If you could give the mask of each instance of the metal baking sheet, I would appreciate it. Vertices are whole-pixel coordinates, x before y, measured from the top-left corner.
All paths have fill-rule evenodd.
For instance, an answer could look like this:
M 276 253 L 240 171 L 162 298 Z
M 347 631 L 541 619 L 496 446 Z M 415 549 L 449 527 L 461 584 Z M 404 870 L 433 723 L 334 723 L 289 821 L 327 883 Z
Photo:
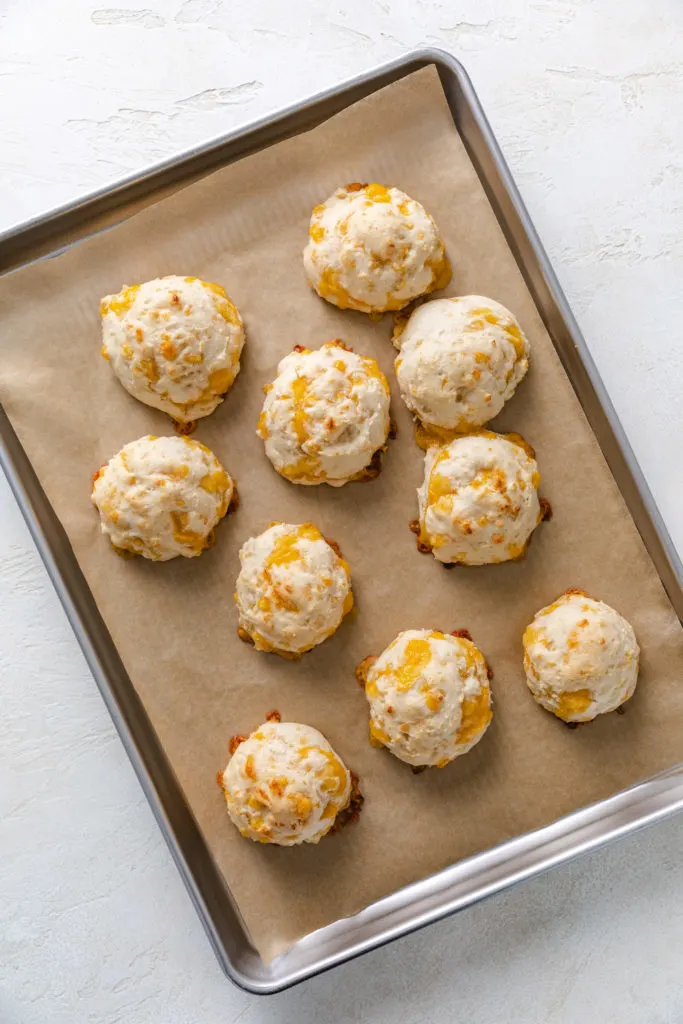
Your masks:
M 683 768 L 675 768 L 613 797 L 452 866 L 301 939 L 288 951 L 266 966 L 251 945 L 239 912 L 210 856 L 143 707 L 123 667 L 61 527 L 4 412 L 0 408 L 0 460 L 82 648 L 222 966 L 234 982 L 255 993 L 272 993 L 444 916 L 538 872 L 683 808 Z M 457 128 L 570 379 L 678 616 L 683 618 L 683 569 L 500 153 L 465 71 L 450 55 L 434 50 L 419 50 L 241 131 L 233 133 L 0 236 L 0 273 L 53 253 L 160 198 L 163 194 L 257 150 L 308 129 L 365 96 L 425 66 L 437 68 Z

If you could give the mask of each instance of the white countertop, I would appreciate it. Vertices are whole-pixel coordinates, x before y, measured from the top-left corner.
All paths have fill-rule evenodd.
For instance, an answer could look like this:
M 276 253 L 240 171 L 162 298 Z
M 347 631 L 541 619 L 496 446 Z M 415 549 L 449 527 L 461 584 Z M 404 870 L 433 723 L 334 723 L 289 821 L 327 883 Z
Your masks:
M 683 340 L 680 336 L 683 269 L 683 6 L 670 0 L 339 0 L 115 0 L 126 7 L 106 8 L 90 0 L 4 0 L 0 14 L 0 230 L 420 44 L 438 45 L 458 55 L 469 70 L 674 539 L 683 552 Z M 280 996 L 262 999 L 238 991 L 222 976 L 4 479 L 0 478 L 0 686 L 0 853 L 1 857 L 0 1020 L 3 1024 L 147 1024 L 311 1024 L 345 1022 L 509 1024 L 663 1024 L 683 1021 L 683 818 L 675 819 L 552 873 Z

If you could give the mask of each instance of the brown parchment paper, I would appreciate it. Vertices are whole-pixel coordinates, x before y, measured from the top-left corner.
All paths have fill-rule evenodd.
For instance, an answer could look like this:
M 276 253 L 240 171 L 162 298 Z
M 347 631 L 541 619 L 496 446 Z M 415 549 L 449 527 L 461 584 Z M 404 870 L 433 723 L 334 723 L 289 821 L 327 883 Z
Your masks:
M 150 715 L 204 835 L 264 959 L 270 959 L 307 933 L 449 864 L 609 795 L 683 759 L 683 633 L 560 364 L 456 132 L 435 72 L 428 68 L 353 106 L 316 129 L 219 171 L 54 259 L 34 264 L 0 281 L 0 398 L 68 535 L 131 678 Z M 408 523 L 414 516 L 423 460 L 395 385 L 390 318 L 377 322 L 323 303 L 306 285 L 301 259 L 311 207 L 346 181 L 394 183 L 427 205 L 442 230 L 456 272 L 448 292 L 492 295 L 516 312 L 534 348 L 531 373 L 494 426 L 521 432 L 537 450 L 543 493 L 553 502 L 554 520 L 538 529 L 525 562 L 450 572 L 417 551 Z M 225 403 L 194 434 L 213 449 L 237 480 L 242 506 L 218 528 L 216 546 L 197 559 L 158 564 L 117 558 L 101 534 L 89 497 L 91 473 L 125 443 L 146 433 L 172 433 L 169 419 L 127 396 L 100 355 L 99 298 L 121 286 L 174 272 L 223 282 L 245 317 L 248 333 L 241 374 Z M 391 443 L 379 479 L 338 489 L 294 487 L 273 472 L 255 432 L 264 384 L 273 379 L 278 361 L 298 342 L 313 348 L 335 336 L 378 359 L 391 382 L 399 437 Z M 366 703 L 352 670 L 365 655 L 380 652 L 399 630 L 413 627 L 468 628 L 494 668 L 495 716 L 489 732 L 474 750 L 449 767 L 416 775 L 390 755 L 368 745 Z M 316 846 L 278 850 L 244 841 L 230 823 L 214 775 L 227 761 L 229 736 L 255 728 L 274 706 L 283 716 L 319 727 L 359 775 L 366 802 L 359 822 Z M 274 520 L 313 521 L 340 544 L 351 565 L 359 611 L 328 641 L 297 664 L 255 652 L 237 639 L 233 592 L 240 544 Z M 623 716 L 613 714 L 573 732 L 535 705 L 523 682 L 521 632 L 536 611 L 572 585 L 614 604 L 634 625 L 643 650 L 639 691 Z

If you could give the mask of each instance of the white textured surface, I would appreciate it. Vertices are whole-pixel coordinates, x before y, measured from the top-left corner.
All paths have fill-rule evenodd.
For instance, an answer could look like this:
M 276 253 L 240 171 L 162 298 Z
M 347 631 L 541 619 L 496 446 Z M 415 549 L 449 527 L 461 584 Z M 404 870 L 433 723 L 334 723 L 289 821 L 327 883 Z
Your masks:
M 5 0 L 0 9 L 0 227 L 7 226 L 421 43 L 438 44 L 462 57 L 474 81 L 679 549 L 683 549 L 683 476 L 681 468 L 683 347 L 679 338 L 683 243 L 683 8 L 672 0 L 466 0 L 438 3 L 427 0 L 262 0 L 142 0 L 136 7 L 107 8 L 89 0 Z M 683 978 L 679 964 L 683 932 L 683 820 L 675 820 L 562 869 L 284 995 L 263 1001 L 236 990 L 222 977 L 4 481 L 0 486 L 0 675 L 3 699 L 0 738 L 0 837 L 2 912 L 0 935 L 0 1021 L 4 1024 L 139 1024 L 312 1024 L 316 1022 L 596 1024 L 676 1024 L 683 1019 Z

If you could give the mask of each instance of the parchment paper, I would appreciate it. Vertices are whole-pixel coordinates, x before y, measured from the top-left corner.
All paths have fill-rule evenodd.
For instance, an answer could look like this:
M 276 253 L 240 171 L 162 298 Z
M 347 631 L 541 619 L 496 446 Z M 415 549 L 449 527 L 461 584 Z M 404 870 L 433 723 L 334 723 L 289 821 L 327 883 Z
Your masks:
M 37 263 L 0 281 L 0 397 L 67 533 L 132 680 L 139 691 L 205 837 L 263 957 L 268 960 L 307 933 L 449 864 L 609 795 L 683 759 L 683 633 L 568 382 L 452 123 L 435 71 L 429 68 L 357 104 L 310 132 L 221 170 L 54 259 Z M 422 478 L 422 458 L 395 385 L 390 317 L 375 323 L 359 313 L 336 311 L 306 287 L 301 258 L 311 208 L 341 184 L 355 180 L 394 183 L 425 204 L 442 230 L 456 272 L 448 293 L 481 293 L 515 310 L 533 346 L 532 371 L 494 427 L 521 432 L 537 450 L 544 494 L 553 502 L 554 519 L 538 529 L 525 562 L 447 572 L 430 557 L 418 553 L 407 523 L 416 515 L 415 489 Z M 216 546 L 198 558 L 161 564 L 117 558 L 102 535 L 89 498 L 91 473 L 125 443 L 147 433 L 172 433 L 169 419 L 127 396 L 100 355 L 99 298 L 121 286 L 174 272 L 222 282 L 244 315 L 248 332 L 241 373 L 227 401 L 196 430 L 237 479 L 242 507 L 218 528 Z M 335 336 L 378 359 L 393 385 L 393 410 L 399 428 L 377 480 L 336 489 L 296 487 L 275 475 L 255 434 L 263 385 L 274 377 L 277 362 L 297 343 L 314 347 Z M 353 676 L 354 666 L 366 655 L 380 652 L 399 630 L 413 627 L 468 628 L 494 668 L 495 715 L 489 733 L 473 751 L 447 768 L 413 775 L 407 766 L 368 745 L 366 701 Z M 230 823 L 214 775 L 227 762 L 229 737 L 252 730 L 274 706 L 285 717 L 318 727 L 359 774 L 366 801 L 359 823 L 315 846 L 280 850 L 244 841 Z M 237 639 L 233 592 L 240 544 L 274 520 L 312 521 L 339 543 L 350 563 L 359 612 L 323 645 L 296 664 L 255 652 Z M 523 682 L 521 633 L 536 611 L 572 585 L 615 605 L 634 625 L 642 648 L 641 684 L 627 711 L 572 731 L 535 705 Z

